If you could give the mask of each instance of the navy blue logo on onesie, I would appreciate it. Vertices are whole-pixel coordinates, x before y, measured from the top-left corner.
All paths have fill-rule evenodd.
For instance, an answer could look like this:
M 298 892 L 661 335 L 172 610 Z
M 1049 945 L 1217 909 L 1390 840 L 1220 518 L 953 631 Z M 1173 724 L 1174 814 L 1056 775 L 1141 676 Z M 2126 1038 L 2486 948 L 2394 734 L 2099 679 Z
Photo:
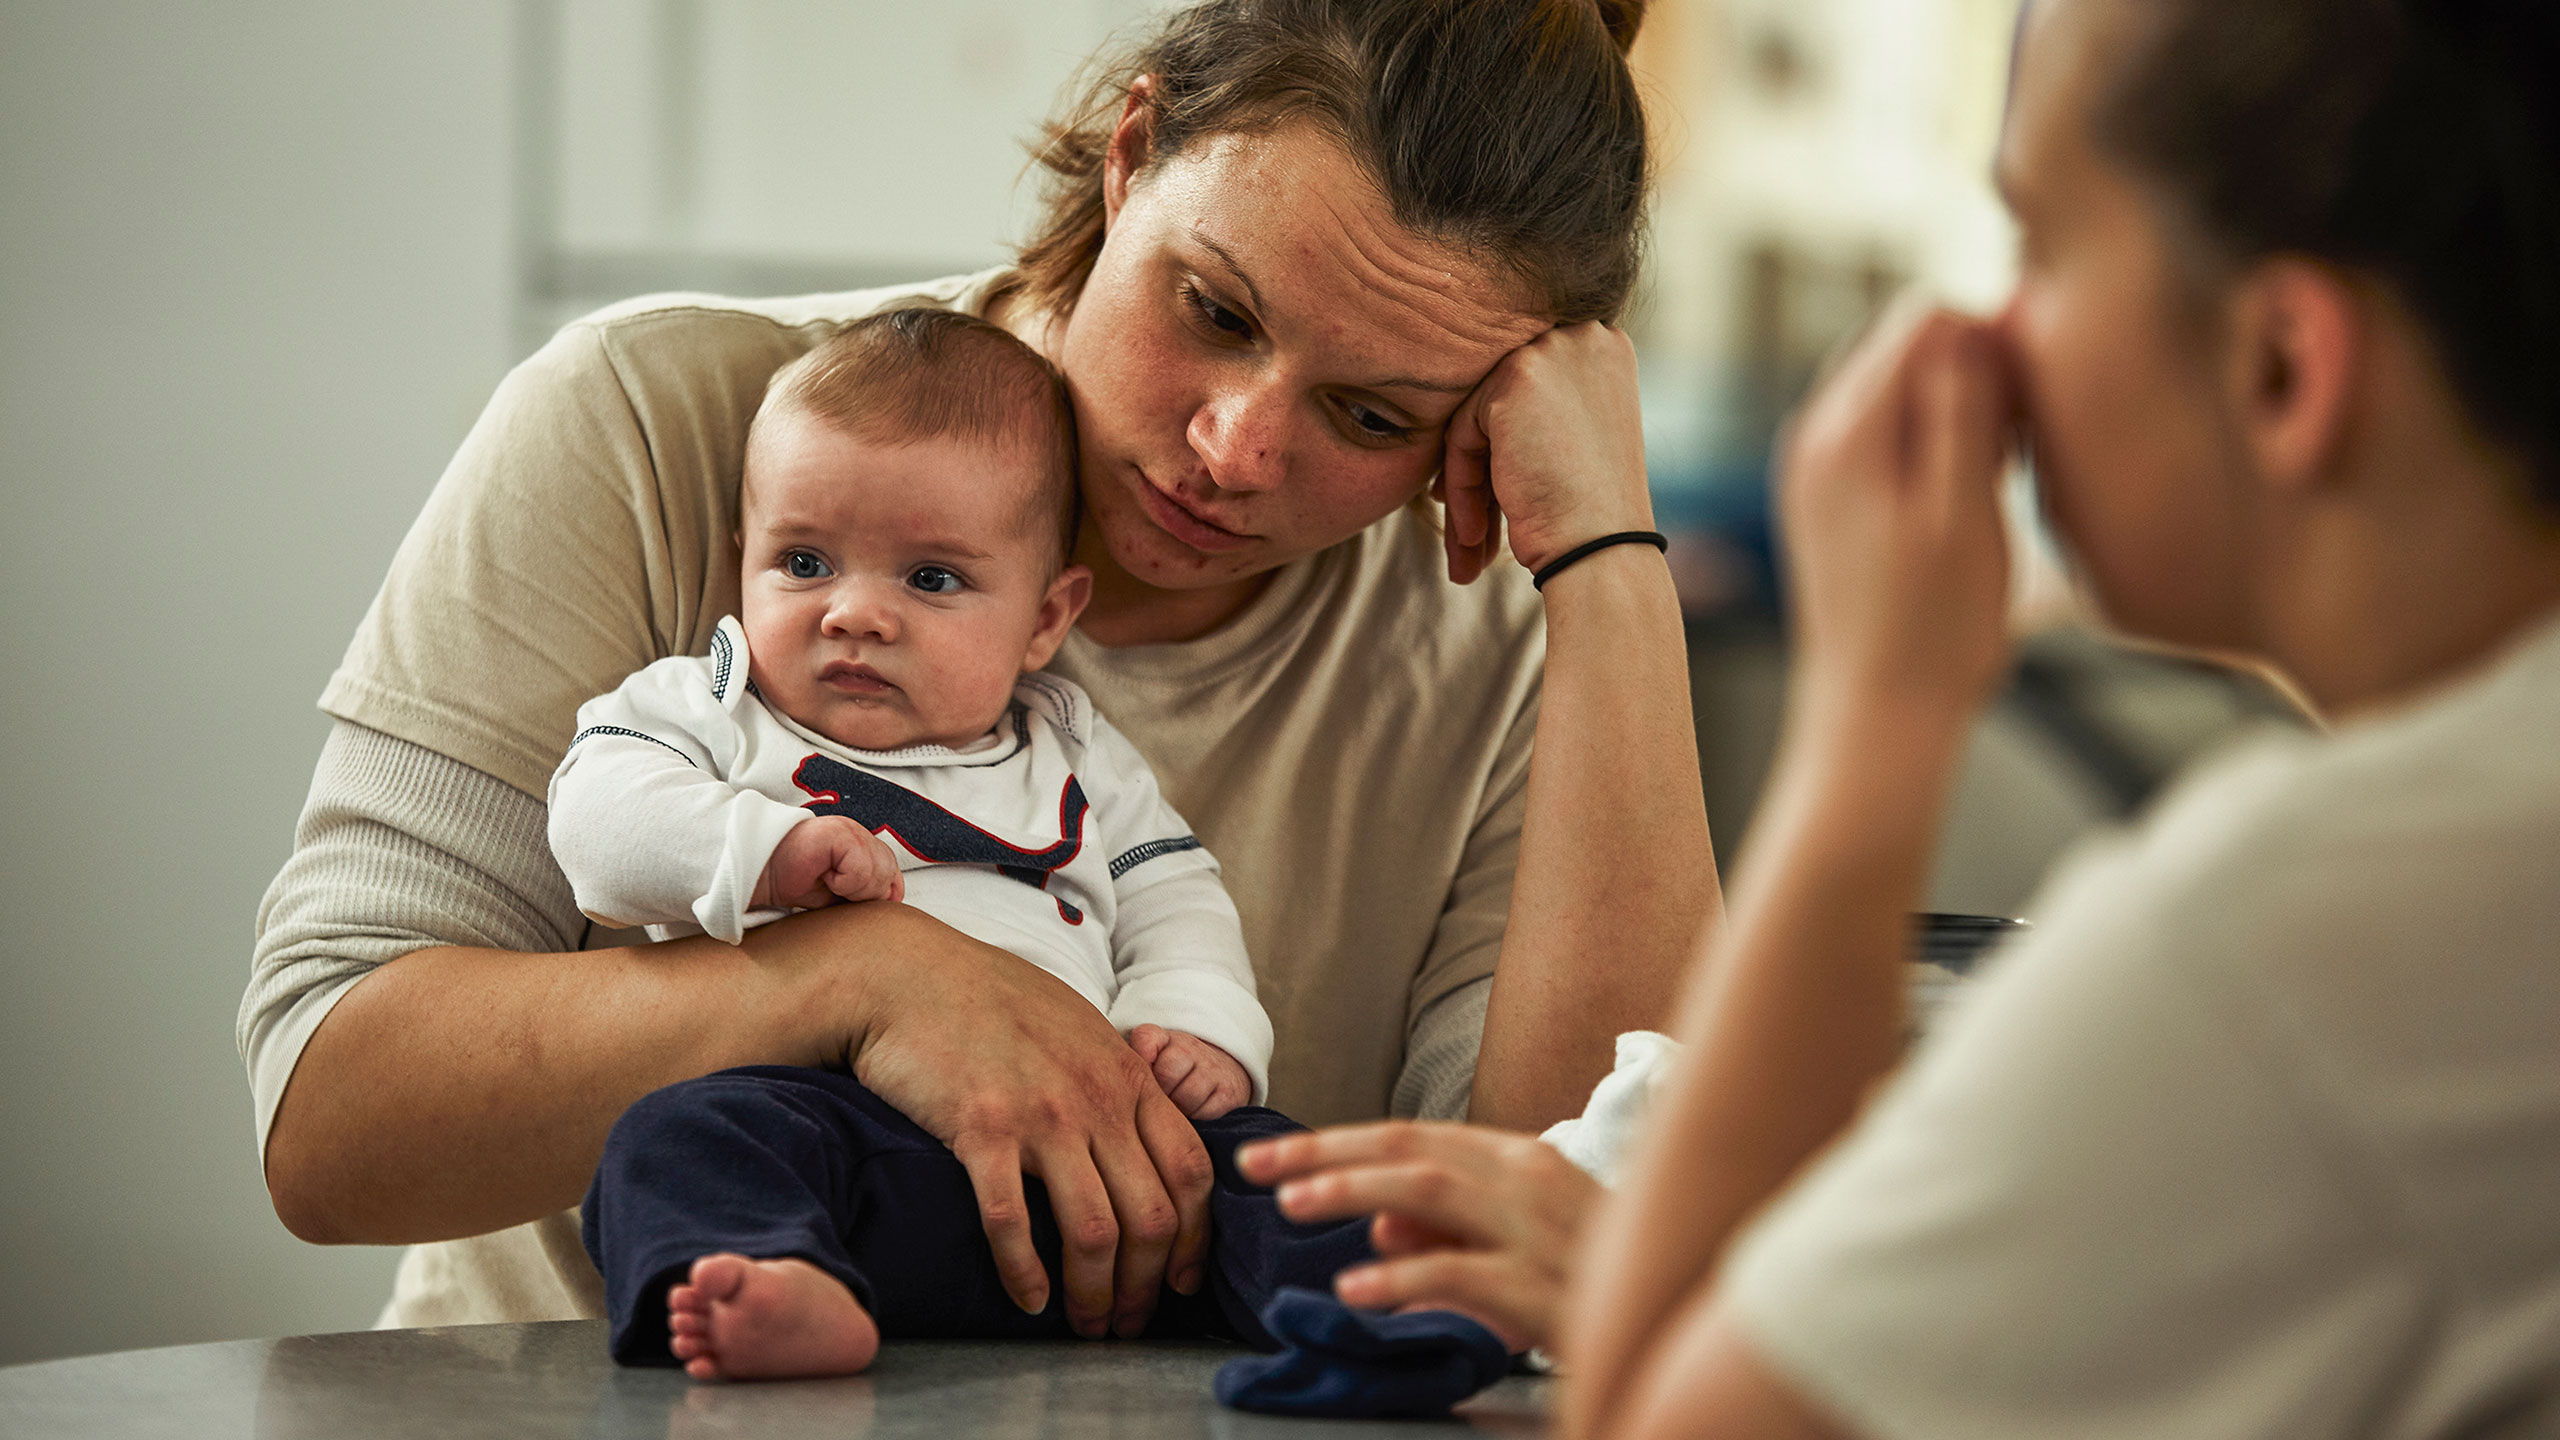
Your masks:
M 1010 878 L 1045 891 L 1051 874 L 1072 862 L 1081 850 L 1088 803 L 1077 780 L 1071 774 L 1060 793 L 1060 842 L 1036 851 L 1011 845 L 906 787 L 813 752 L 794 770 L 793 783 L 813 798 L 803 807 L 816 813 L 849 817 L 871 831 L 892 836 L 910 852 L 931 863 L 988 865 Z M 1066 924 L 1081 925 L 1084 913 L 1064 899 L 1051 896 Z

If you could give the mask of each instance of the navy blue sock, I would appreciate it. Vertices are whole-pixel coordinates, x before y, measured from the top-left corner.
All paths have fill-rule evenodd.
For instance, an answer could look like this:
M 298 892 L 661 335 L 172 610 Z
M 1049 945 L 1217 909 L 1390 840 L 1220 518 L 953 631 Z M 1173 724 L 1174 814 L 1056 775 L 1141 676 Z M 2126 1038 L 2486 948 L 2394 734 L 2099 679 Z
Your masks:
M 1262 1324 L 1285 1348 L 1280 1353 L 1236 1359 L 1222 1367 L 1215 1380 L 1218 1401 L 1234 1408 L 1277 1414 L 1343 1417 L 1438 1415 L 1507 1374 L 1510 1358 L 1504 1343 L 1479 1322 L 1446 1310 L 1392 1315 L 1353 1310 L 1331 1295 L 1298 1287 L 1281 1288 L 1261 1313 Z

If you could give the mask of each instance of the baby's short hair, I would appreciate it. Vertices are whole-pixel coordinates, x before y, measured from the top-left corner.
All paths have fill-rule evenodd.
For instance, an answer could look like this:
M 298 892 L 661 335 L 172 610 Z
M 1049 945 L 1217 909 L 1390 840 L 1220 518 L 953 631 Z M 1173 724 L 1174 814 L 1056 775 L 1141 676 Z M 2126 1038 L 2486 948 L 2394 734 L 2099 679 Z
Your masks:
M 1052 522 L 1058 534 L 1060 564 L 1072 553 L 1080 520 L 1077 436 L 1065 379 L 1044 357 L 1006 330 L 976 316 L 940 308 L 906 306 L 855 319 L 771 377 L 757 419 L 782 409 L 798 409 L 864 441 L 887 445 L 942 438 L 1025 445 L 1042 470 L 1039 486 L 1024 509 L 1025 524 Z

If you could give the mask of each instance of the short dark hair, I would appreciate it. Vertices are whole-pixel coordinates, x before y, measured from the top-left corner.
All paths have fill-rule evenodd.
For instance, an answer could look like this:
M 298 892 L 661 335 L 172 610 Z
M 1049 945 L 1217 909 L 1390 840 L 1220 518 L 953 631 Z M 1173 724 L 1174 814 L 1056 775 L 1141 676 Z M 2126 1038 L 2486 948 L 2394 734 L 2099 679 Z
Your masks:
M 2521 459 L 2543 512 L 2560 515 L 2560 5 L 2550 0 L 2113 0 L 2133 22 L 2132 46 L 2093 115 L 2093 142 L 2151 183 L 2218 257 L 2240 263 L 2288 252 L 2324 259 L 2383 281 L 2428 331 L 2458 397 L 2483 434 Z
M 1049 125 L 1033 159 L 1050 181 L 1043 215 L 1019 259 L 1018 286 L 1051 313 L 1072 310 L 1103 242 L 1103 166 L 1121 109 L 1139 76 L 1154 77 L 1149 163 L 1169 159 L 1209 137 L 1311 122 L 1340 143 L 1379 189 L 1396 220 L 1416 233 L 1482 257 L 1523 286 L 1551 324 L 1614 319 L 1631 294 L 1640 265 L 1648 157 L 1644 112 L 1624 55 L 1642 22 L 1645 0 L 1207 0 L 1172 13 L 1140 44 L 1101 60 L 1070 111 Z
M 1061 563 L 1073 550 L 1080 521 L 1077 431 L 1064 377 L 1043 357 L 1007 330 L 975 316 L 941 308 L 913 306 L 878 312 L 852 321 L 772 376 L 756 420 L 781 409 L 798 409 L 862 440 L 888 445 L 942 437 L 1023 446 L 1041 464 L 1040 484 L 1024 511 L 1033 520 L 1055 516 Z

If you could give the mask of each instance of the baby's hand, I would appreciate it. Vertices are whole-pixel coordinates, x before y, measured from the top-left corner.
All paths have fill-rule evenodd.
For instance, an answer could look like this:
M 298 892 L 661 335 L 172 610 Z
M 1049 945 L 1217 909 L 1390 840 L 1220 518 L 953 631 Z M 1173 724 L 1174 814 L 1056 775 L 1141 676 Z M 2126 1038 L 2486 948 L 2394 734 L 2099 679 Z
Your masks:
M 1188 1033 L 1170 1031 L 1151 1023 L 1134 1027 L 1125 1037 L 1142 1060 L 1147 1061 L 1160 1088 L 1186 1116 L 1196 1121 L 1217 1119 L 1251 1098 L 1251 1079 L 1239 1062 L 1221 1048 Z
M 903 900 L 903 880 L 894 853 L 887 843 L 855 821 L 843 816 L 817 816 L 793 826 L 772 854 L 749 902 L 753 908 L 786 907 L 809 910 L 838 901 Z

